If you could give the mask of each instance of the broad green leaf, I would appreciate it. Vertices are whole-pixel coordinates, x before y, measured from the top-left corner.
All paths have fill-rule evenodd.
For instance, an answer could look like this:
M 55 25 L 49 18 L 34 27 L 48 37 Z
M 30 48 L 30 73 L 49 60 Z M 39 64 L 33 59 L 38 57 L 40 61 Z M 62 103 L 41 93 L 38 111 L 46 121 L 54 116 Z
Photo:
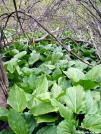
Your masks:
M 30 108 L 30 113 L 34 115 L 35 116 L 37 116 L 45 114 L 52 112 L 54 112 L 58 111 L 58 107 L 54 107 L 50 102 L 43 102 L 45 103 L 41 103 L 37 105 L 31 109 Z
M 55 65 L 57 69 L 58 67 L 62 69 L 69 67 L 68 66 L 68 60 L 67 59 L 65 60 L 61 59 L 63 60 L 59 60 Z
M 44 93 L 48 91 L 48 81 L 46 77 L 46 75 L 42 75 L 41 77 L 36 80 L 35 84 L 35 88 L 36 94 L 39 94 Z
M 55 82 L 51 89 L 52 96 L 53 98 L 57 98 L 64 95 L 64 92 L 60 86 L 58 86 Z
M 81 126 L 83 126 L 81 127 L 97 133 L 101 133 L 101 115 L 97 114 L 92 114 L 94 115 L 86 115 L 83 121 Z
M 14 132 L 16 134 L 28 134 L 28 126 L 25 120 L 21 114 L 19 113 L 18 113 L 12 109 L 10 109 L 9 112 L 8 117 L 8 121 L 9 125 Z
M 70 80 L 66 80 L 66 78 L 64 77 L 60 77 L 58 80 L 58 84 L 63 90 L 64 92 L 67 88 L 71 87 L 71 81 Z
M 85 78 L 86 80 L 91 79 L 89 80 L 95 81 L 101 74 L 101 65 L 96 65 L 98 66 L 93 67 L 90 71 L 86 73 Z
M 50 96 L 50 92 L 46 92 L 41 94 L 35 96 L 35 97 L 44 102 L 49 102 L 51 97 Z
M 73 113 L 69 108 L 58 102 L 59 109 L 60 115 L 64 118 L 68 120 L 68 119 L 72 119 L 73 117 Z
M 69 68 L 75 65 L 75 61 L 74 60 L 70 60 L 69 62 L 68 60 L 68 66 Z
M 64 121 L 60 122 L 57 128 L 57 134 L 73 134 L 75 132 L 75 128 L 76 129 L 74 124 L 72 120 L 62 120 Z
M 33 73 L 33 69 L 26 67 L 24 67 L 21 69 L 24 74 L 28 76 L 32 73 Z
M 89 80 L 81 80 L 76 84 L 80 84 L 85 90 L 89 90 L 94 88 L 94 87 L 98 85 L 93 81 Z
M 4 129 L 6 130 L 2 130 L 0 133 L 1 134 L 14 134 L 12 131 L 7 129 L 8 130 Z
M 27 54 L 27 52 L 25 51 L 21 51 L 23 52 L 20 52 L 14 56 L 14 58 L 19 59 L 23 57 L 23 56 Z
M 25 93 L 26 99 L 27 102 L 31 100 L 33 96 L 31 95 L 33 94 Z
M 42 70 L 39 66 L 38 68 L 34 68 L 33 71 L 33 73 L 37 76 L 41 75 L 42 74 L 43 74 Z
M 57 134 L 57 127 L 55 126 L 50 126 L 52 125 L 44 127 L 39 130 L 38 131 L 36 134 Z
M 76 86 L 71 87 L 66 90 L 66 97 L 65 95 L 64 100 L 66 103 L 67 107 L 71 110 L 73 110 L 71 111 L 78 114 L 82 111 L 84 111 L 85 105 L 85 92 L 82 86 L 78 85 Z
M 45 64 L 43 65 L 47 67 L 51 70 L 55 69 L 55 65 Z
M 19 66 L 17 64 L 16 67 L 15 67 L 19 75 L 23 74 L 22 73 L 22 72 Z
M 69 68 L 67 71 L 63 71 L 65 75 L 69 78 L 74 82 L 78 82 L 79 80 L 83 79 L 85 75 L 84 74 L 82 71 L 76 68 L 71 68 L 73 67 Z
M 0 107 L 0 120 L 5 121 L 7 121 L 8 114 L 8 110 L 6 108 Z
M 22 112 L 26 107 L 27 103 L 26 101 L 26 97 L 24 91 L 16 85 L 14 85 L 10 90 L 7 102 L 14 110 L 18 112 Z
M 43 64 L 39 66 L 40 67 L 36 69 L 39 69 L 39 72 L 42 72 L 46 74 L 50 74 L 52 71 L 47 67 Z M 37 74 L 36 72 L 35 74 Z
M 14 54 L 15 55 L 19 53 L 20 52 L 16 49 L 12 49 L 14 50 L 11 50 Z
M 28 83 L 30 88 L 33 89 L 34 87 L 35 82 L 37 79 L 37 77 L 33 74 L 35 73 L 31 73 L 28 79 Z
M 62 71 L 58 68 L 56 68 L 52 75 L 52 76 L 54 80 L 58 80 L 58 78 L 62 76 Z
M 8 63 L 7 68 L 8 69 L 10 73 L 14 73 L 16 65 L 17 65 L 17 59 L 16 58 L 12 58 Z
M 29 114 L 31 113 L 26 112 L 22 114 L 24 115 L 23 116 L 25 120 L 28 125 L 28 134 L 32 134 L 32 133 L 36 126 L 36 122 L 33 116 L 34 115 Z
M 60 58 L 61 60 L 61 58 L 63 55 L 63 53 L 61 52 L 55 52 L 52 54 L 52 59 L 50 60 L 54 63 L 56 63 L 56 60 L 57 62 Z
M 101 99 L 100 95 L 101 96 L 100 92 L 92 91 L 91 94 L 93 98 L 94 104 L 97 105 L 99 103 L 97 102 L 101 100 Z
M 48 80 L 48 88 L 52 88 L 50 87 L 57 81 L 53 80 Z
M 41 54 L 37 53 L 34 49 L 30 55 L 29 62 L 28 60 L 29 65 L 33 65 L 34 63 L 40 59 L 40 55 Z
M 97 113 L 97 109 L 98 111 L 97 106 L 98 105 L 94 105 L 93 96 L 92 98 L 91 91 L 87 91 L 89 92 L 86 92 L 86 113 L 89 114 L 93 114 Z
M 32 89 L 30 87 L 28 83 L 29 78 L 28 77 L 24 75 L 23 77 L 23 81 L 20 83 L 20 87 L 27 93 L 32 93 Z
M 41 52 L 45 52 L 51 49 L 52 45 L 53 44 L 49 44 L 43 45 L 44 44 L 40 45 L 40 48 L 39 48 Z
M 75 63 L 75 67 L 81 70 L 82 71 L 87 68 L 88 65 L 78 60 L 76 60 Z
M 54 115 L 56 116 L 52 115 L 47 115 L 49 114 L 45 115 L 39 116 L 37 118 L 37 123 L 48 122 L 55 122 L 57 119 L 58 121 L 59 115 Z
M 27 103 L 27 107 L 28 109 L 32 109 L 32 108 L 41 103 L 43 102 L 41 101 L 34 96 L 36 95 L 32 95 L 32 97 Z

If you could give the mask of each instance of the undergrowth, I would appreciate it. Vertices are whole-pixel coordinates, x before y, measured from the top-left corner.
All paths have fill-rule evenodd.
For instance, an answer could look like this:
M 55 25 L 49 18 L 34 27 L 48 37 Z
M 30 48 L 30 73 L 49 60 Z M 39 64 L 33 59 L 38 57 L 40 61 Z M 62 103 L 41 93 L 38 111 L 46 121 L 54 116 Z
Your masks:
M 0 120 L 8 123 L 9 127 L 6 129 L 1 131 L 0 134 L 62 134 L 72 134 L 97 133 L 101 133 L 101 102 L 100 98 L 101 86 L 101 65 L 91 67 L 75 58 L 74 56 L 68 53 L 57 43 L 52 40 L 48 41 L 41 41 L 37 43 L 27 44 L 23 44 L 22 41 L 25 37 L 21 35 L 20 42 L 17 39 L 16 42 L 11 44 L 7 47 L 2 50 L 2 55 L 4 63 L 5 70 L 6 70 L 9 82 L 8 95 L 7 102 L 10 109 L 0 108 Z M 71 45 L 72 51 L 84 60 L 93 64 L 98 62 L 98 58 L 96 52 L 94 48 L 88 44 L 81 44 L 68 40 L 62 41 L 66 46 Z

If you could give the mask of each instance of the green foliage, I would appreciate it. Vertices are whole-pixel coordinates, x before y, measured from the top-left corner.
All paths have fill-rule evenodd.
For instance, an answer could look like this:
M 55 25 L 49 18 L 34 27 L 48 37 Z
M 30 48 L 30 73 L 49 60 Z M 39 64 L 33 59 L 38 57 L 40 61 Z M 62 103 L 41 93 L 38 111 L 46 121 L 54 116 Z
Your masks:
M 26 122 L 20 113 L 18 113 L 12 109 L 9 110 L 8 118 L 8 122 L 13 131 L 17 134 L 28 134 L 28 126 Z
M 57 129 L 56 126 L 46 126 L 48 127 L 44 127 L 37 132 L 36 134 L 56 134 L 57 133 Z
M 9 92 L 8 96 L 7 101 L 10 107 L 8 110 L 4 108 L 0 108 L 0 120 L 4 121 L 8 123 L 11 129 L 7 130 L 1 130 L 0 134 L 33 134 L 73 134 L 84 133 L 89 130 L 90 133 L 95 132 L 101 133 L 101 103 L 100 99 L 101 85 L 101 65 L 96 66 L 91 68 L 91 67 L 82 62 L 77 60 L 72 54 L 69 61 L 68 58 L 68 54 L 62 47 L 55 43 L 50 41 L 40 41 L 34 45 L 32 44 L 28 45 L 17 42 L 12 44 L 6 49 L 2 50 L 3 56 L 6 60 L 4 63 L 5 70 L 6 70 L 9 81 Z M 98 60 L 94 50 L 90 50 L 89 45 L 86 50 L 85 47 L 81 47 L 85 44 L 78 44 L 77 49 L 74 42 L 70 42 L 71 47 L 75 53 L 88 62 L 91 61 L 91 64 L 94 60 L 95 64 Z M 95 53 L 95 57 L 92 58 L 91 54 Z M 78 52 L 78 46 L 79 48 L 79 55 Z M 24 38 L 23 36 L 20 38 Z
M 82 124 L 82 128 L 85 128 L 93 132 L 100 133 L 101 133 L 101 117 L 100 119 L 101 114 L 93 114 L 95 115 L 91 114 L 93 115 L 86 115 L 84 119 Z
M 14 110 L 18 112 L 22 112 L 26 107 L 27 103 L 26 104 L 26 99 L 25 92 L 20 88 L 18 86 L 14 85 L 10 90 L 7 102 Z
M 66 95 L 64 96 L 64 100 L 66 104 L 67 107 L 73 112 L 77 114 L 81 113 L 79 112 L 86 110 L 84 109 L 85 107 L 85 92 L 82 86 L 78 85 L 77 86 L 71 87 L 66 90 Z
M 57 128 L 57 134 L 71 134 L 75 132 L 75 126 L 74 121 L 70 120 L 62 120 L 64 121 L 60 122 Z

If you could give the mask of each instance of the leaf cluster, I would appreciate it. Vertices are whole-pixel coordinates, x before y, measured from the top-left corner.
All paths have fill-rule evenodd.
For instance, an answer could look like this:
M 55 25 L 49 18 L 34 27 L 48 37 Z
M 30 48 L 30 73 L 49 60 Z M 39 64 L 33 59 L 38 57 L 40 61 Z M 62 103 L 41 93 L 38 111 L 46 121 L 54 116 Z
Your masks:
M 0 120 L 4 121 L 9 123 L 10 129 L 2 130 L 0 134 L 45 134 L 76 134 L 89 132 L 90 133 L 101 133 L 101 99 L 100 101 L 101 83 L 100 81 L 101 77 L 101 65 L 98 65 L 92 68 L 87 65 L 76 59 L 72 55 L 68 58 L 69 54 L 59 45 L 52 41 L 41 41 L 37 43 L 29 45 L 17 42 L 4 49 L 2 52 L 5 60 L 4 64 L 7 74 L 9 81 L 9 92 L 8 96 L 7 101 L 10 107 L 10 109 L 0 108 Z M 88 49 L 80 44 L 76 44 L 72 42 L 67 41 L 66 45 L 70 44 L 73 51 L 81 57 L 85 59 L 89 62 L 89 61 L 93 62 L 97 62 L 97 58 L 92 56 L 93 52 L 96 56 L 94 48 Z

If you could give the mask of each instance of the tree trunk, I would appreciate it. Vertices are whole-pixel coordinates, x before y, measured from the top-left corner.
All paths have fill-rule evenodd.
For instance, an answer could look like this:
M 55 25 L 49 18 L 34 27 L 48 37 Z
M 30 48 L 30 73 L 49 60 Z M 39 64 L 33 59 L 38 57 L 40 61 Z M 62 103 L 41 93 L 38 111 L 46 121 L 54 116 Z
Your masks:
M 0 107 L 7 107 L 7 94 L 8 80 L 5 72 L 1 58 L 0 60 Z
M 4 107 L 7 108 L 7 94 L 8 80 L 5 72 L 1 58 L 0 59 L 0 107 Z M 0 121 L 0 131 L 4 129 L 8 126 L 6 122 Z

